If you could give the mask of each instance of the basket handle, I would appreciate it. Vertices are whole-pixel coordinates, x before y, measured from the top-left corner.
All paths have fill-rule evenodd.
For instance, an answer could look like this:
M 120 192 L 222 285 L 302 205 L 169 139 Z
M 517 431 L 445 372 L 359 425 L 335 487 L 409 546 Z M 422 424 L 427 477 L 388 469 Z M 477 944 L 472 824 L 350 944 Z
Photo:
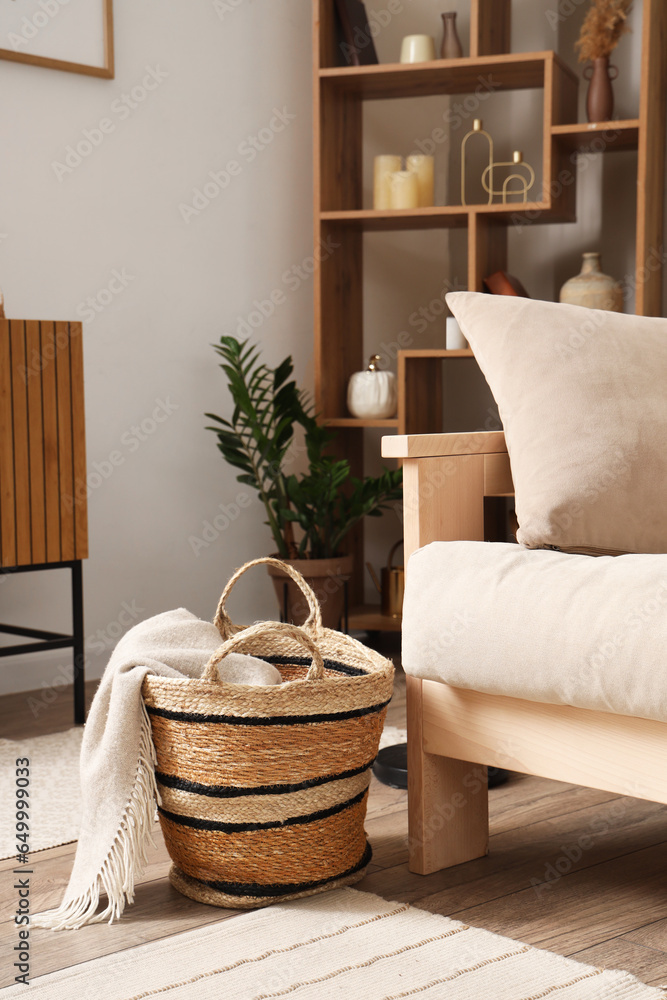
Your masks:
M 305 679 L 310 680 L 321 680 L 324 676 L 324 665 L 322 655 L 308 633 L 303 628 L 288 623 L 272 622 L 263 622 L 246 628 L 229 638 L 212 654 L 203 671 L 202 680 L 220 682 L 218 665 L 229 653 L 246 645 L 257 637 L 279 637 L 297 642 L 305 648 L 312 658 L 312 662 Z
M 265 564 L 273 565 L 280 569 L 298 585 L 305 596 L 309 609 L 309 613 L 303 627 L 319 633 L 322 628 L 322 619 L 320 606 L 315 594 L 301 574 L 289 564 L 273 557 L 263 557 L 249 562 L 237 570 L 229 580 L 225 587 L 219 602 L 213 622 L 225 641 L 243 628 L 234 624 L 228 614 L 225 605 L 235 584 L 246 571 L 258 565 Z

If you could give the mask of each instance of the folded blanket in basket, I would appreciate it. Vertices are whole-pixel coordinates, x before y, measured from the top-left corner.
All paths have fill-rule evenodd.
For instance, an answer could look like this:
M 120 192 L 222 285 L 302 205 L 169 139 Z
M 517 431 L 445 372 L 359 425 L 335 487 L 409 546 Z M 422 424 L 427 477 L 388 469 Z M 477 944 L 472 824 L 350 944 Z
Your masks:
M 91 707 L 82 742 L 81 775 L 83 806 L 81 832 L 70 882 L 60 907 L 32 917 L 33 926 L 72 930 L 83 925 L 118 918 L 134 897 L 134 884 L 146 862 L 148 845 L 155 846 L 150 835 L 158 795 L 154 775 L 155 758 L 150 724 L 141 694 L 144 677 L 150 673 L 166 677 L 199 678 L 212 653 L 220 646 L 222 639 L 215 625 L 200 620 L 184 609 L 163 613 L 135 626 L 121 639 L 111 657 Z M 220 666 L 221 679 L 234 683 L 268 685 L 281 683 L 281 674 L 270 664 L 249 655 L 231 653 Z M 101 893 L 107 893 L 107 907 L 97 913 Z

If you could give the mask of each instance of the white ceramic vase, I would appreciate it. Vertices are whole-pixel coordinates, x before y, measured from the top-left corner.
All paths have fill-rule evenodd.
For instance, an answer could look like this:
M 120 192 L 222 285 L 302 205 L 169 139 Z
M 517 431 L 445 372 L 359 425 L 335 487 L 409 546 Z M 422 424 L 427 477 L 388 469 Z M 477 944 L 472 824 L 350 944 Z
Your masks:
M 622 286 L 614 278 L 602 273 L 601 268 L 601 255 L 597 252 L 588 252 L 583 254 L 583 262 L 581 272 L 566 282 L 563 286 L 560 293 L 560 302 L 595 309 L 622 312 L 624 303 Z
M 380 370 L 379 365 L 380 359 L 379 355 L 372 355 L 367 370 L 354 373 L 348 383 L 347 403 L 350 414 L 360 419 L 388 419 L 395 416 L 397 408 L 397 392 L 396 377 L 392 372 Z

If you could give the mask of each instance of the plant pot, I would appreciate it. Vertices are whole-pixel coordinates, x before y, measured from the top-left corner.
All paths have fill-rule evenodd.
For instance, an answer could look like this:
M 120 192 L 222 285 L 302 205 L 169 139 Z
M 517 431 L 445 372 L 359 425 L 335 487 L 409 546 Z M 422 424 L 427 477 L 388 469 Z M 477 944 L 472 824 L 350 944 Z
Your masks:
M 304 577 L 317 596 L 322 612 L 323 625 L 328 628 L 338 629 L 343 615 L 345 595 L 344 584 L 350 578 L 353 568 L 353 556 L 345 555 L 339 557 L 324 559 L 285 560 Z M 275 566 L 267 565 L 267 569 L 272 579 L 278 600 L 281 615 L 294 624 L 302 625 L 308 616 L 308 607 L 304 596 L 297 584 Z

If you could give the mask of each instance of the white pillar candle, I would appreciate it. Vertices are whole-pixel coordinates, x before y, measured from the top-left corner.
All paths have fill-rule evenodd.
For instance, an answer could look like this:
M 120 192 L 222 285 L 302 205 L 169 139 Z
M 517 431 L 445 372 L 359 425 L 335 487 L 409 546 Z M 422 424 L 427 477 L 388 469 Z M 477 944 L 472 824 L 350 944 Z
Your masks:
M 402 157 L 395 155 L 381 155 L 374 158 L 374 195 L 373 206 L 375 210 L 388 210 L 391 206 L 391 198 L 389 180 L 389 175 L 402 169 Z
M 446 318 L 446 350 L 462 350 L 467 349 L 469 345 L 463 335 L 457 320 L 453 317 Z
M 419 199 L 419 207 L 426 207 L 434 205 L 434 157 L 430 155 L 414 154 L 407 157 L 406 164 L 408 170 L 416 173 L 418 179 Z
M 424 35 L 411 35 L 403 38 L 401 49 L 400 60 L 401 63 L 416 63 L 432 61 L 436 59 L 435 42 L 432 36 Z
M 409 171 L 398 171 L 389 175 L 390 193 L 390 205 L 391 209 L 413 209 L 418 207 L 419 203 L 419 194 L 418 179 L 416 173 Z

